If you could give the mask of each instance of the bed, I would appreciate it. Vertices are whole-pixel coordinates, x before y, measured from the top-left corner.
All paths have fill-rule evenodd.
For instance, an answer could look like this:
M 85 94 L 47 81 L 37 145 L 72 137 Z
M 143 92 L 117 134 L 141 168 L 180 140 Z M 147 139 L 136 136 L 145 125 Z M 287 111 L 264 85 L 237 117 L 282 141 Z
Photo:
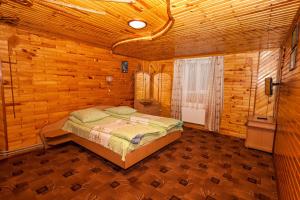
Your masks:
M 125 169 L 126 169 L 150 155 L 181 137 L 182 129 L 182 124 L 179 123 L 169 127 L 159 126 L 151 123 L 146 119 L 143 121 L 132 121 L 132 118 L 128 117 L 113 115 L 110 113 L 107 117 L 91 122 L 83 122 L 72 116 L 69 116 L 56 123 L 45 126 L 42 130 L 43 137 L 47 132 L 55 130 L 60 130 L 68 133 L 68 141 L 72 141 L 88 149 L 104 158 Z M 94 107 L 101 110 L 106 108 L 109 106 L 101 107 Z M 109 129 L 109 133 L 105 131 Z M 143 118 L 137 118 L 141 120 Z

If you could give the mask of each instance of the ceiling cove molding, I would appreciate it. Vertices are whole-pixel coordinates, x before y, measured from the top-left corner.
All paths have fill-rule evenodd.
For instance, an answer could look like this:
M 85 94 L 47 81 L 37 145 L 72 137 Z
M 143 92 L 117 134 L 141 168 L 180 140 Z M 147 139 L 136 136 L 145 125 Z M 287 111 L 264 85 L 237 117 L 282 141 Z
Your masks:
M 165 24 L 159 31 L 155 32 L 150 35 L 134 38 L 127 39 L 119 41 L 114 44 L 113 45 L 111 49 L 112 49 L 112 53 L 117 54 L 119 54 L 114 50 L 119 46 L 128 43 L 134 42 L 145 41 L 150 41 L 158 38 L 162 36 L 168 32 L 172 27 L 175 21 L 171 13 L 170 6 L 170 0 L 167 0 L 167 8 L 168 20 Z

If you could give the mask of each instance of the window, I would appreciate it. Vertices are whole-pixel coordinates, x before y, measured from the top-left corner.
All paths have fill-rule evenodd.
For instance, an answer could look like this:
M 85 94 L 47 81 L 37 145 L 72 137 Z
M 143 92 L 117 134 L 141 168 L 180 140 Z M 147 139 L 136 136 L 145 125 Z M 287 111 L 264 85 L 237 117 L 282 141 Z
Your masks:
M 199 59 L 192 59 L 186 60 L 184 69 L 183 86 L 183 101 L 187 104 L 205 104 L 207 103 L 207 99 L 209 80 L 209 76 L 211 68 L 210 65 L 210 59 L 208 58 L 203 58 Z

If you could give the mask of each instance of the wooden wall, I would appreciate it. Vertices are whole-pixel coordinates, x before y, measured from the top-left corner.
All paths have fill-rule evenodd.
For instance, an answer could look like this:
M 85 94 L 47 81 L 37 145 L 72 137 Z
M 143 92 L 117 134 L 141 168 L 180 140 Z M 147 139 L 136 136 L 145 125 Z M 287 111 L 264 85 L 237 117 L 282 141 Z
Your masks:
M 5 109 L 5 103 L 4 96 L 3 83 L 2 68 L 3 64 L 2 62 L 6 63 L 9 61 L 8 50 L 8 39 L 10 35 L 9 33 L 10 31 L 10 27 L 4 27 L 0 28 L 0 152 L 6 151 L 8 149 L 7 142 L 6 120 Z
M 6 151 L 7 149 L 7 139 L 6 122 L 5 105 L 4 99 L 4 95 L 2 80 L 2 76 L 1 69 L 0 71 L 0 151 Z M 2 63 L 0 59 L 0 69 L 2 68 Z
M 34 145 L 40 142 L 38 134 L 39 130 L 45 123 L 56 121 L 67 115 L 69 111 L 97 104 L 121 105 L 132 105 L 134 96 L 133 91 L 133 75 L 141 61 L 137 59 L 114 55 L 107 50 L 69 40 L 57 38 L 47 35 L 36 33 L 32 33 L 18 29 L 12 29 L 10 33 L 9 44 L 11 51 L 11 63 L 4 63 L 2 69 L 4 81 L 5 105 L 7 112 L 8 145 L 10 150 L 13 150 Z M 129 72 L 123 74 L 120 70 L 120 65 L 123 60 L 129 61 Z M 111 87 L 111 92 L 108 91 L 108 85 L 105 79 L 106 75 L 113 75 L 113 81 Z M 0 30 L 6 30 L 1 25 Z M 10 73 L 10 64 L 12 72 Z
M 280 49 L 272 49 L 270 50 L 258 51 L 235 54 L 228 54 L 224 55 L 224 107 L 221 124 L 221 133 L 238 137 L 245 138 L 247 130 L 247 122 L 249 115 L 263 115 L 268 108 L 268 115 L 273 116 L 274 102 L 276 94 L 269 98 L 264 94 L 264 78 L 272 76 L 276 82 L 276 71 L 279 64 L 279 59 Z M 173 76 L 173 60 L 164 60 L 162 61 L 153 61 L 144 63 L 144 71 L 152 73 L 157 69 L 162 65 L 166 66 L 163 71 Z M 170 106 L 172 91 L 166 91 L 166 98 L 162 100 L 163 110 L 163 115 L 168 116 L 170 115 Z
M 273 116 L 274 104 L 276 93 L 271 97 L 269 99 L 264 93 L 265 90 L 264 85 L 264 79 L 267 77 L 273 77 L 275 82 L 277 81 L 276 77 L 276 73 L 279 63 L 279 59 L 280 49 L 272 49 L 270 50 L 258 51 L 235 54 L 228 54 L 224 55 L 224 107 L 222 115 L 221 126 L 220 132 L 223 134 L 244 138 L 246 137 L 247 129 L 247 122 L 249 115 L 264 115 L 268 109 L 268 116 Z M 162 65 L 166 65 L 164 71 L 172 76 L 173 76 L 173 60 L 165 60 L 163 61 L 153 61 L 144 63 L 144 71 L 153 73 L 153 68 L 157 68 Z M 170 106 L 172 91 L 167 92 L 167 98 L 162 101 L 164 116 L 170 116 Z
M 260 52 L 259 58 L 259 66 L 257 75 L 257 79 L 255 80 L 256 84 L 255 102 L 254 115 L 273 117 L 274 115 L 274 110 L 275 102 L 277 94 L 276 95 L 277 90 L 274 88 L 272 96 L 269 96 L 265 95 L 265 78 L 269 77 L 273 77 L 273 82 L 278 82 L 277 76 L 277 72 L 279 64 L 280 56 L 280 49 L 274 49 L 276 50 L 264 51 Z
M 55 121 L 66 115 L 69 111 L 97 104 L 132 105 L 134 97 L 133 87 L 134 73 L 143 65 L 144 70 L 154 74 L 163 66 L 163 72 L 173 77 L 173 60 L 146 61 L 114 55 L 107 50 L 84 44 L 39 33 L 32 33 L 18 29 L 0 26 L 1 33 L 9 36 L 6 40 L 0 39 L 0 51 L 6 54 L 10 53 L 11 65 L 7 64 L 7 58 L 0 58 L 6 61 L 1 68 L 4 75 L 5 110 L 7 110 L 8 140 L 10 150 L 18 149 L 39 143 L 38 131 L 45 123 Z M 265 111 L 267 104 L 255 100 L 256 96 L 262 99 L 262 81 L 266 75 L 274 75 L 273 71 L 266 72 L 275 61 L 279 51 L 277 49 L 270 51 L 241 53 L 224 55 L 225 59 L 225 69 L 224 108 L 221 125 L 221 133 L 241 137 L 245 137 L 247 129 L 246 123 L 249 115 L 255 113 L 258 107 L 257 113 Z M 169 82 L 168 88 L 160 100 L 162 104 L 162 115 L 170 117 L 171 91 L 172 86 Z M 124 74 L 120 73 L 120 64 L 122 60 L 129 60 L 129 73 Z M 112 75 L 114 79 L 111 87 L 112 91 L 108 93 L 108 86 L 105 80 L 105 75 Z M 12 88 L 14 93 L 12 97 Z M 10 74 L 10 66 L 12 70 Z M 270 113 L 274 111 L 270 109 Z
M 258 60 L 259 52 L 249 52 L 251 53 L 232 54 L 224 56 L 224 106 L 221 120 L 221 124 L 220 131 L 222 134 L 231 135 L 243 138 L 246 136 L 247 128 L 246 124 L 249 114 L 253 109 L 254 102 L 255 82 L 252 80 L 255 79 L 258 65 Z
M 292 71 L 289 71 L 291 48 L 291 32 L 290 36 L 284 45 L 285 51 L 283 58 L 283 63 L 281 69 L 281 80 L 278 116 L 278 124 L 275 142 L 275 164 L 277 175 L 280 199 L 285 200 L 296 200 L 300 199 L 300 113 L 300 45 L 298 42 L 298 53 L 296 66 L 298 67 Z M 298 23 L 300 23 L 300 19 L 298 19 Z
M 224 55 L 224 107 L 221 122 L 221 133 L 244 138 L 247 132 L 247 121 L 249 116 L 254 115 L 264 115 L 273 116 L 274 108 L 274 104 L 276 97 L 276 90 L 273 96 L 269 97 L 265 95 L 264 79 L 267 77 L 273 77 L 275 83 L 277 80 L 277 70 L 279 63 L 280 53 L 280 49 L 272 49 L 270 50 L 266 50 L 247 53 L 234 54 Z

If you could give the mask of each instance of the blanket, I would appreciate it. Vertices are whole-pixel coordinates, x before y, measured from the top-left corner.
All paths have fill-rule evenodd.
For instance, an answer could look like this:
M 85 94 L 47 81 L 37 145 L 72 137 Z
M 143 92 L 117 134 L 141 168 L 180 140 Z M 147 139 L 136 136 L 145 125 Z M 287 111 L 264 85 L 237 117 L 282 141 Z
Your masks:
M 167 130 L 169 130 L 176 127 L 181 127 L 183 124 L 183 122 L 179 120 L 171 118 L 164 117 L 151 115 L 141 113 L 137 112 L 129 115 L 121 115 L 109 112 L 106 112 L 109 114 L 114 117 L 121 119 L 127 120 L 133 122 L 148 125 L 150 125 L 163 128 Z

